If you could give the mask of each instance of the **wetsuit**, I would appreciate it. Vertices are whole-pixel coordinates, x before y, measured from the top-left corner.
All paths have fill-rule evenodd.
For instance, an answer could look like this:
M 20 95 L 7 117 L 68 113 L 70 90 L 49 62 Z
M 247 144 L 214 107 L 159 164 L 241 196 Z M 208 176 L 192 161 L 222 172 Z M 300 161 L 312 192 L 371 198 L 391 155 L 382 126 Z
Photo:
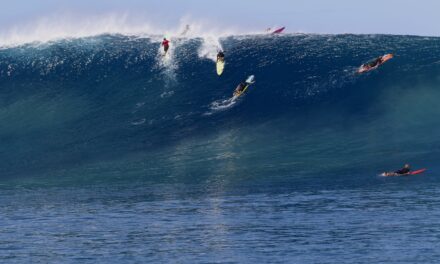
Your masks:
M 223 52 L 219 52 L 217 55 L 217 60 L 225 61 L 224 60 L 225 56 Z
M 401 174 L 399 175 L 408 174 L 410 172 L 410 168 L 403 168 L 394 172 L 397 174 Z
M 382 57 L 380 57 L 378 58 L 373 61 L 369 63 L 368 62 L 368 67 L 371 67 L 372 68 L 377 66 L 381 64 L 382 62 Z
M 162 43 L 162 45 L 164 48 L 164 52 L 167 52 L 169 48 L 169 41 L 165 39 L 164 39 Z

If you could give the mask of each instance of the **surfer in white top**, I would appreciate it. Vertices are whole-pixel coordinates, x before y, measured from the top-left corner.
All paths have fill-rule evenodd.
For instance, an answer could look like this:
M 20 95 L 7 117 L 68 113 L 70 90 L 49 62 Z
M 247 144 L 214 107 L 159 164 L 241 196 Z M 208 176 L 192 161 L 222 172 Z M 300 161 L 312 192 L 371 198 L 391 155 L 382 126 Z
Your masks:
M 185 27 L 185 28 L 181 34 L 181 36 L 185 36 L 190 30 L 190 25 L 187 24 Z

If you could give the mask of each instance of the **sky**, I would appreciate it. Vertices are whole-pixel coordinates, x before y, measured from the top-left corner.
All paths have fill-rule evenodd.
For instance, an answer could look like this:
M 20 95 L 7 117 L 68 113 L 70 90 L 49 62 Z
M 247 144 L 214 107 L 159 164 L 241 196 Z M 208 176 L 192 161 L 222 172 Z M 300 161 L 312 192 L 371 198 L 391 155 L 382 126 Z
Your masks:
M 209 26 L 220 28 L 231 28 L 241 32 L 253 32 L 276 26 L 287 26 L 287 32 L 322 33 L 360 33 L 365 34 L 374 33 L 440 36 L 440 0 L 371 0 L 367 1 L 353 0 L 227 0 L 220 1 L 208 0 L 35 0 L 3 0 L 2 7 L 0 11 L 0 34 L 23 27 L 30 27 L 39 21 L 45 20 L 47 28 L 60 23 L 67 17 L 71 29 L 85 19 L 89 21 L 105 16 L 122 16 L 131 21 L 130 25 L 143 22 L 147 22 L 154 27 L 161 28 L 176 27 L 182 19 L 203 23 Z

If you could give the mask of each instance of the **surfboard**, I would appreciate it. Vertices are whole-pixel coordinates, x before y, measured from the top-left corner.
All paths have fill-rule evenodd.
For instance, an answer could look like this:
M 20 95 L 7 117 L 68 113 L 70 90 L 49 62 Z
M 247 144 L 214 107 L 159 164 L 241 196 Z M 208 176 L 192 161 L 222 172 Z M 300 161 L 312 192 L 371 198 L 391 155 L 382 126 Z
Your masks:
M 368 64 L 364 64 L 358 69 L 357 73 L 363 73 L 371 71 L 376 69 L 387 61 L 393 58 L 395 56 L 392 54 L 386 54 L 382 56 L 382 62 L 379 64 L 373 67 L 369 67 Z
M 223 60 L 217 60 L 216 65 L 216 70 L 219 77 L 222 73 L 223 73 L 225 65 L 225 61 Z
M 408 174 L 412 175 L 415 175 L 420 174 L 426 171 L 428 169 L 424 168 L 422 169 L 418 169 L 420 170 L 413 171 Z
M 272 32 L 272 34 L 278 34 L 283 32 L 285 28 L 286 27 L 283 27 L 279 28 Z

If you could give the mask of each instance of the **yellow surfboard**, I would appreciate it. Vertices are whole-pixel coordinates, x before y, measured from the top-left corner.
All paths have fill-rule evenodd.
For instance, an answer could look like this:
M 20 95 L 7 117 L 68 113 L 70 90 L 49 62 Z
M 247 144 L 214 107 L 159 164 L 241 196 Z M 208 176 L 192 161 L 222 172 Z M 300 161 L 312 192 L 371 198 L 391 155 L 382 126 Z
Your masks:
M 223 60 L 217 60 L 216 64 L 216 68 L 218 76 L 219 76 L 223 73 L 225 65 L 225 61 Z

